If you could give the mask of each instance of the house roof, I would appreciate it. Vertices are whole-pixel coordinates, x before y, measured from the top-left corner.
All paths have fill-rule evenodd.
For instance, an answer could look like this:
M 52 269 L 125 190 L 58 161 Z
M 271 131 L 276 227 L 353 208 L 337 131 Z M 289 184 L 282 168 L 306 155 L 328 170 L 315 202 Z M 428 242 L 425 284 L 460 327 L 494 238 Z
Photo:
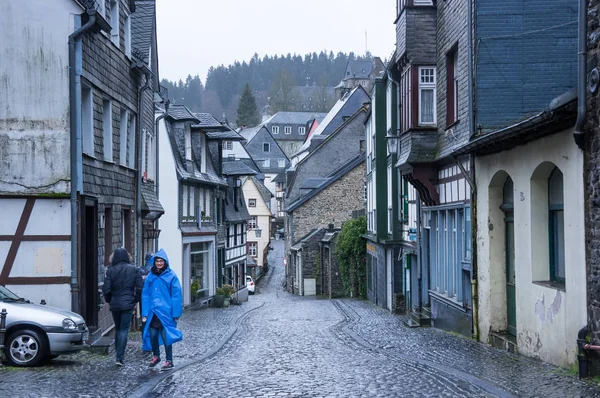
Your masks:
M 248 142 L 250 142 L 264 126 L 263 125 L 259 125 L 259 126 L 249 128 L 241 129 L 241 130 L 237 132 Z
M 228 130 L 228 128 L 215 119 L 210 113 L 192 113 L 200 122 L 191 126 L 193 128 L 197 128 L 205 130 L 211 130 L 224 131 Z
M 348 61 L 344 75 L 344 79 L 355 78 L 360 78 L 365 79 L 369 78 L 369 76 L 373 68 L 373 61 L 363 61 L 355 60 L 353 61 Z
M 236 132 L 230 129 L 223 131 L 219 131 L 207 132 L 206 134 L 208 139 L 218 139 L 232 141 L 239 141 L 244 140 L 242 136 Z
M 326 232 L 321 240 L 321 242 L 326 243 L 328 243 L 332 241 L 336 236 L 339 232 L 339 230 L 335 230 L 337 231 L 330 232 Z
M 225 217 L 226 221 L 236 223 L 242 222 L 250 219 L 251 217 L 247 209 L 242 189 L 238 189 L 238 197 L 236 202 L 234 192 L 235 187 L 228 185 L 226 190 L 225 211 Z
M 142 199 L 142 211 L 145 211 L 153 213 L 157 215 L 162 215 L 165 211 L 161 204 L 155 191 L 154 184 L 148 183 L 142 183 L 141 193 Z
M 261 196 L 265 202 L 265 203 L 269 203 L 270 199 L 274 196 L 264 184 L 254 176 L 251 176 L 250 179 L 255 185 Z
M 284 182 L 284 184 L 286 180 L 285 171 L 281 171 L 283 172 L 278 173 L 275 178 L 272 179 L 272 182 Z
M 196 123 L 202 122 L 184 105 L 178 104 L 173 104 L 169 106 L 166 117 L 178 121 L 192 121 Z
M 180 142 L 185 139 L 185 129 L 182 127 L 174 127 L 170 120 L 181 121 L 172 117 L 165 119 L 165 124 L 169 141 L 171 145 L 173 156 L 175 162 L 177 175 L 179 179 L 186 180 L 192 182 L 204 183 L 214 185 L 226 186 L 227 182 L 224 178 L 220 177 L 215 166 L 215 162 L 210 146 L 206 153 L 208 158 L 206 164 L 206 170 L 203 174 L 200 170 L 199 164 L 197 160 L 186 160 L 182 151 L 185 146 L 185 142 Z M 186 112 L 190 115 L 192 114 L 183 105 L 183 110 L 177 110 L 177 116 L 183 115 L 185 121 L 190 119 L 185 119 Z
M 365 162 L 366 158 L 365 152 L 361 152 L 361 153 L 344 165 L 331 173 L 326 179 L 326 180 L 308 193 L 302 196 L 295 201 L 289 204 L 286 208 L 286 212 L 291 212 L 310 200 L 316 196 L 321 192 L 347 174 L 355 168 Z
M 321 122 L 311 135 L 307 139 L 295 155 L 296 156 L 310 148 L 312 139 L 317 136 L 326 136 L 337 130 L 344 122 L 347 118 L 353 115 L 362 107 L 364 103 L 370 101 L 370 97 L 360 84 L 339 100 Z
M 152 44 L 152 36 L 155 18 L 155 0 L 135 0 L 135 11 L 131 15 L 131 47 L 135 50 L 137 55 L 145 64 L 149 64 L 150 49 Z
M 329 179 L 325 178 L 309 178 L 301 184 L 299 188 L 302 189 L 313 189 L 317 188 Z
M 243 162 L 239 161 L 232 161 L 225 159 L 223 161 L 223 175 L 230 176 L 246 176 L 255 175 L 258 173 L 254 169 L 250 167 Z
M 280 111 L 262 123 L 265 124 L 290 124 L 303 125 L 313 118 L 318 117 L 325 117 L 327 113 L 321 112 L 300 112 Z

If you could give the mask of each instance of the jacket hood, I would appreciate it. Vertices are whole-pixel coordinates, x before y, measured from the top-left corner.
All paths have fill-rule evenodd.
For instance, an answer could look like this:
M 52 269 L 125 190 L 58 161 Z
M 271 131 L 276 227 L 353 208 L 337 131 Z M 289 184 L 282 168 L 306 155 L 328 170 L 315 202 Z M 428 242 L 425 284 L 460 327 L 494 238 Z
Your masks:
M 161 248 L 152 258 L 151 260 L 151 264 L 154 265 L 154 262 L 156 258 L 162 258 L 165 262 L 167 267 L 169 267 L 169 262 L 167 254 L 165 250 Z
M 122 248 L 118 248 L 114 253 L 112 261 L 112 265 L 115 265 L 121 262 L 124 262 L 129 263 L 129 254 L 126 249 Z

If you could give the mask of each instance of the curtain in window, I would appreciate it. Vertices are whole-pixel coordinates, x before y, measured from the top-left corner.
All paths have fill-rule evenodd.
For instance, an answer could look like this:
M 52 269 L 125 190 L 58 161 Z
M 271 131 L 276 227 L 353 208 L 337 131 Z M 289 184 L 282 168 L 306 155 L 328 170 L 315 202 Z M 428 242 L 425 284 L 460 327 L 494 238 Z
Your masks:
M 434 89 L 422 89 L 421 92 L 421 104 L 420 108 L 421 112 L 421 123 L 434 123 Z

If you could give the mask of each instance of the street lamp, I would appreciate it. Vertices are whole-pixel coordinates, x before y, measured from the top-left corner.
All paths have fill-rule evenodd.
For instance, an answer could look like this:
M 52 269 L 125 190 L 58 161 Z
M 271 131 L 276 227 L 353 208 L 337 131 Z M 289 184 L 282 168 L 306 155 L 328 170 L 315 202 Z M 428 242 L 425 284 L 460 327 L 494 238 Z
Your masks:
M 161 231 L 160 229 L 148 228 L 150 229 L 146 229 L 146 235 L 147 239 L 157 239 L 159 236 Z
M 398 129 L 393 129 L 395 130 L 390 129 L 385 137 L 386 139 L 388 151 L 389 154 L 393 154 L 397 153 L 398 147 L 399 138 L 399 134 L 400 130 Z

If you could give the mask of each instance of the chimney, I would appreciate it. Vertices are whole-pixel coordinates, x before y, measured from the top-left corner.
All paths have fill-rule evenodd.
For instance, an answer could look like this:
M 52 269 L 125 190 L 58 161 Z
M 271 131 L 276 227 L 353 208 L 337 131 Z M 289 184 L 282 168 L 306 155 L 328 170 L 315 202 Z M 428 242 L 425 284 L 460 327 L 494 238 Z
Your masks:
M 334 224 L 330 223 L 329 225 L 328 223 L 328 231 L 333 232 L 335 228 L 334 229 Z

